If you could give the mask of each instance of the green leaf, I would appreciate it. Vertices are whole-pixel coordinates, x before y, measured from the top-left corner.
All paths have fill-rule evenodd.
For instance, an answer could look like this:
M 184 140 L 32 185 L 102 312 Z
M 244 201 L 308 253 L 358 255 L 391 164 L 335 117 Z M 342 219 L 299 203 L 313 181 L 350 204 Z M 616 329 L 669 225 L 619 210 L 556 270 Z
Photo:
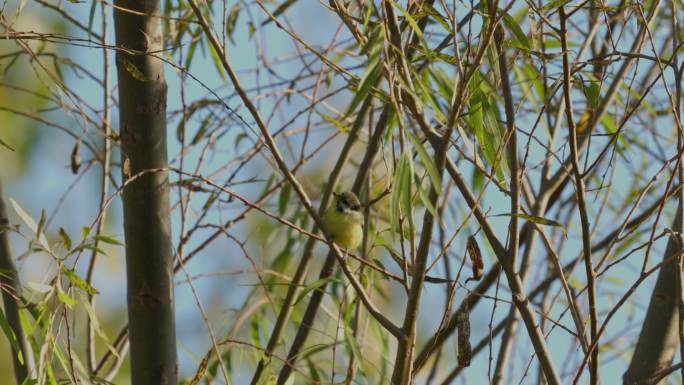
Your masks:
M 478 136 L 478 142 L 483 149 L 485 157 L 494 169 L 497 178 L 504 186 L 506 182 L 504 173 L 507 163 L 503 161 L 504 157 L 504 152 L 502 147 L 503 143 L 503 138 L 505 130 L 502 125 L 499 118 L 499 111 L 495 105 L 491 104 L 483 93 L 481 93 L 481 98 L 484 116 L 484 121 L 483 130 Z
M 2 146 L 12 151 L 15 151 L 14 148 L 13 148 L 8 144 L 0 138 L 0 146 Z
M 41 294 L 45 294 L 51 291 L 52 291 L 52 286 L 47 285 L 39 282 L 29 281 L 26 283 L 26 287 L 35 292 Z
M 234 37 L 235 29 L 241 8 L 241 2 L 236 2 L 231 8 L 229 15 L 227 19 L 226 26 L 228 36 L 232 43 L 235 44 Z
M 196 145 L 198 142 L 204 138 L 208 130 L 209 125 L 214 122 L 213 121 L 214 117 L 211 115 L 207 115 L 202 121 L 196 133 L 191 141 L 191 145 Z
M 581 290 L 584 289 L 585 286 L 583 282 L 577 278 L 572 278 L 568 279 L 568 284 L 573 288 L 577 290 Z
M 492 75 L 493 73 L 495 85 L 501 80 L 500 68 L 498 64 L 498 59 L 499 55 L 497 47 L 493 43 L 487 48 L 486 53 L 490 69 Z M 482 32 L 485 33 L 484 29 Z
M 104 243 L 115 245 L 124 246 L 124 243 L 123 243 L 116 239 L 112 237 L 104 235 L 95 235 L 94 234 L 93 239 L 100 241 Z
M 440 173 L 434 163 L 433 158 L 429 155 L 422 142 L 419 140 L 412 134 L 409 131 L 407 134 L 413 143 L 417 151 L 419 156 L 427 171 L 433 187 L 437 194 L 441 196 L 441 186 L 442 186 Z
M 339 130 L 344 133 L 346 133 L 350 132 L 350 129 L 341 121 L 329 115 L 325 114 L 320 114 L 323 119 L 323 120 L 332 124 Z
M 415 236 L 416 232 L 415 222 L 413 216 L 413 185 L 414 175 L 416 175 L 415 169 L 413 165 L 413 154 L 407 151 L 401 157 L 405 159 L 407 167 L 404 169 L 404 173 L 399 180 L 400 184 L 399 189 L 401 193 L 401 208 L 405 218 L 408 220 L 408 234 L 404 233 L 404 237 L 411 239 Z
M 587 97 L 587 101 L 590 107 L 595 108 L 597 107 L 600 101 L 600 82 L 591 82 L 586 86 L 584 87 L 585 93 Z
M 384 248 L 388 251 L 395 261 L 401 261 L 402 257 L 400 252 L 396 249 L 392 243 L 391 243 L 386 239 L 380 235 L 378 235 L 376 239 L 375 244 Z
M 309 376 L 314 383 L 321 383 L 322 378 L 315 365 L 313 361 L 309 358 L 306 359 L 308 370 L 309 368 Z
M 542 7 L 542 10 L 545 11 L 554 10 L 570 2 L 570 0 L 553 0 L 548 3 Z
M 434 83 L 437 85 L 437 88 L 442 96 L 446 100 L 452 100 L 453 96 L 453 80 L 440 68 L 436 68 L 428 67 L 428 71 L 429 71 Z
M 41 209 L 41 216 L 39 220 L 37 228 L 36 233 L 39 237 L 44 231 L 44 226 L 45 228 L 47 218 L 45 209 Z
M 107 336 L 103 331 L 100 326 L 99 321 L 93 308 L 89 300 L 84 295 L 80 301 L 85 309 L 87 313 L 93 327 L 96 333 L 100 338 L 111 353 L 116 357 L 120 359 L 119 353 L 117 351 L 111 344 Z
M 36 235 L 40 244 L 47 250 L 49 251 L 49 246 L 46 236 L 39 231 L 39 225 L 35 221 L 14 199 L 10 198 L 9 200 L 17 214 L 22 220 Z
M 59 231 L 59 235 L 64 245 L 67 250 L 71 250 L 72 246 L 72 241 L 71 239 L 64 229 L 65 228 L 60 227 Z
M 221 59 L 218 53 L 214 48 L 213 44 L 209 44 L 209 48 L 214 65 L 216 68 L 221 77 L 224 82 L 227 82 L 227 77 L 225 73 Z
M 497 158 L 497 150 L 498 144 L 494 136 L 488 126 L 497 123 L 492 123 L 490 114 L 485 114 L 485 110 L 488 106 L 484 93 L 478 92 L 470 100 L 470 111 L 469 115 L 471 124 L 473 127 L 481 150 L 484 157 L 490 165 L 494 166 L 498 163 Z
M 411 14 L 400 5 L 395 2 L 394 0 L 390 0 L 392 3 L 392 5 L 400 10 L 408 23 L 414 31 L 419 38 L 421 39 L 423 38 L 423 34 L 418 24 Z
M 345 342 L 354 356 L 358 362 L 364 362 L 364 356 L 361 351 L 354 336 L 349 327 L 344 327 L 345 337 Z M 352 314 L 354 312 L 350 311 L 348 313 Z
M 413 188 L 412 190 L 414 176 L 415 174 L 413 162 L 413 158 L 409 152 L 402 154 L 402 157 L 406 163 L 405 171 L 399 180 L 400 185 L 399 185 L 401 196 L 401 206 L 404 216 L 408 221 L 408 238 L 412 239 L 415 234 L 415 229 L 413 215 Z
M 82 229 L 82 235 L 83 239 L 89 238 L 88 237 L 89 235 L 91 230 L 90 227 L 84 226 Z
M 428 192 L 422 187 L 423 186 L 418 185 L 419 198 L 425 207 L 432 216 L 436 218 L 437 217 L 437 213 L 434 206 L 433 205 L 430 201 Z
M 185 62 L 185 66 L 187 71 L 189 71 L 192 63 L 192 59 L 193 59 L 197 48 L 203 40 L 201 39 L 195 39 L 194 37 L 198 35 L 198 33 L 191 33 L 191 36 L 193 36 L 193 38 L 188 47 L 187 58 L 186 56 Z M 201 33 L 201 27 L 198 27 L 198 28 Z
M 142 82 L 146 82 L 150 80 L 147 77 L 133 62 L 127 59 L 122 59 L 122 62 L 125 70 L 135 79 Z
M 602 121 L 607 133 L 614 134 L 618 131 L 618 128 L 614 121 L 612 117 L 609 113 L 606 113 L 603 118 Z
M 263 26 L 273 21 L 273 19 L 274 18 L 276 18 L 285 12 L 288 8 L 294 4 L 298 0 L 286 0 L 273 11 L 272 14 L 273 18 L 268 17 L 268 19 L 264 21 L 261 25 Z
M 282 216 L 284 215 L 287 209 L 287 205 L 288 205 L 291 194 L 291 190 L 292 190 L 291 186 L 288 182 L 281 190 L 279 196 L 279 206 L 278 204 L 279 215 Z
M 99 293 L 91 284 L 87 282 L 79 276 L 72 270 L 63 265 L 61 270 L 69 279 L 74 285 L 91 295 L 95 295 Z
M 543 217 L 521 213 L 514 215 L 510 214 L 506 214 L 494 215 L 497 216 L 511 216 L 527 220 L 534 223 L 544 225 L 558 227 L 562 230 L 567 238 L 567 231 L 564 225 L 557 221 Z
M 605 282 L 622 286 L 623 285 L 625 284 L 625 280 L 621 278 L 617 277 L 606 276 L 604 279 Z
M 504 16 L 504 23 L 514 34 L 517 41 L 521 46 L 527 50 L 532 50 L 532 45 L 526 35 L 522 30 L 519 25 L 520 25 L 518 21 L 514 20 L 507 12 Z
M 251 341 L 255 346 L 259 346 L 261 343 L 261 341 L 259 329 L 259 324 L 257 318 L 258 317 L 252 317 L 250 321 L 250 335 Z
M 75 249 L 76 252 L 83 250 L 90 250 L 103 255 L 105 256 L 108 254 L 101 249 L 97 247 L 92 243 L 84 243 L 86 244 L 82 244 Z
M 429 16 L 433 17 L 441 26 L 444 29 L 448 32 L 452 32 L 452 27 L 444 16 L 439 13 L 433 6 L 430 2 L 425 2 L 421 5 L 424 8 L 424 12 Z
M 305 348 L 301 350 L 298 356 L 304 359 L 322 351 L 330 348 L 330 344 L 325 344 L 319 343 L 321 344 L 315 344 L 309 347 Z
M 89 41 L 92 37 L 92 34 L 94 18 L 95 13 L 97 4 L 98 4 L 98 1 L 93 0 L 91 6 L 89 13 L 88 26 L 88 37 Z
M 360 81 L 353 99 L 347 111 L 346 116 L 348 116 L 355 111 L 359 105 L 368 95 L 377 82 L 381 77 L 382 73 L 381 50 L 381 45 L 377 45 L 371 53 L 366 70 Z
M 403 154 L 399 161 L 393 178 L 392 189 L 390 204 L 390 219 L 393 237 L 400 229 L 400 208 L 403 198 L 402 200 L 404 194 L 402 190 L 406 188 L 407 185 L 406 181 L 408 173 L 407 167 L 409 167 L 406 158 L 406 154 Z M 410 188 L 410 181 L 408 185 Z
M 78 304 L 78 301 L 71 297 L 62 290 L 60 288 L 58 291 L 58 299 L 68 307 L 70 308 L 74 305 Z
M 336 281 L 335 279 L 330 277 L 319 279 L 309 284 L 304 286 L 304 288 L 295 301 L 292 306 L 296 305 L 300 301 L 310 292 L 326 286 L 330 282 Z
M 428 72 L 424 72 L 422 77 L 414 73 L 414 79 L 415 83 L 418 87 L 419 94 L 424 103 L 430 105 L 435 113 L 435 119 L 442 124 L 446 124 L 447 118 L 441 110 L 441 106 L 440 105 L 434 96 L 434 90 L 425 84 L 429 84 L 430 75 Z
M 13 351 L 17 352 L 19 361 L 23 364 L 24 360 L 20 346 L 15 334 L 11 327 L 2 310 L 0 310 L 0 327 L 3 331 L 10 343 Z

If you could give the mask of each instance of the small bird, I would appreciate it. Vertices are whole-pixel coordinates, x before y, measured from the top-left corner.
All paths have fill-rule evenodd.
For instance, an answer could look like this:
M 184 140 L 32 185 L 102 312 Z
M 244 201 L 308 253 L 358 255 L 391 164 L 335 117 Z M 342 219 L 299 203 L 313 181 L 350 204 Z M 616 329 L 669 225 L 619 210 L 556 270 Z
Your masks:
M 360 246 L 363 239 L 363 226 L 362 228 L 363 218 L 360 209 L 360 202 L 356 195 L 351 191 L 347 191 L 340 194 L 334 193 L 334 202 L 328 209 L 325 214 L 324 219 L 327 229 L 332 239 L 340 246 L 348 250 L 353 250 Z

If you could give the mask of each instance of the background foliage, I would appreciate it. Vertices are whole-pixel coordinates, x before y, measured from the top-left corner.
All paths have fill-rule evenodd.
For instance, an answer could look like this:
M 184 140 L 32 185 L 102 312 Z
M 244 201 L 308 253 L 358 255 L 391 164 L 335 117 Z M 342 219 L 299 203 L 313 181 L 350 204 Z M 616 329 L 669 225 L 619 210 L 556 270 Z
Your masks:
M 179 364 L 182 383 L 341 383 L 356 384 L 421 383 L 612 383 L 628 369 L 639 340 L 653 329 L 671 332 L 649 355 L 659 369 L 677 370 L 681 335 L 676 322 L 682 303 L 679 234 L 684 215 L 676 208 L 681 199 L 681 81 L 682 3 L 678 1 L 341 1 L 168 1 L 162 3 L 163 51 L 146 53 L 164 62 L 168 85 L 167 120 Z M 120 195 L 128 174 L 120 153 L 116 65 L 144 83 L 144 74 L 130 62 L 117 60 L 112 13 L 127 11 L 108 1 L 4 1 L 0 17 L 0 161 L 14 254 L 22 284 L 22 320 L 33 354 L 35 383 L 128 383 L 124 249 Z M 355 190 L 364 204 L 367 234 L 362 248 L 341 263 L 339 251 L 326 244 L 317 222 L 334 191 Z M 663 324 L 645 322 L 649 298 L 665 303 L 671 317 Z M 10 372 L 12 332 L 3 325 L 0 369 Z M 671 272 L 667 294 L 652 291 L 661 268 Z M 666 381 L 680 383 L 674 373 Z

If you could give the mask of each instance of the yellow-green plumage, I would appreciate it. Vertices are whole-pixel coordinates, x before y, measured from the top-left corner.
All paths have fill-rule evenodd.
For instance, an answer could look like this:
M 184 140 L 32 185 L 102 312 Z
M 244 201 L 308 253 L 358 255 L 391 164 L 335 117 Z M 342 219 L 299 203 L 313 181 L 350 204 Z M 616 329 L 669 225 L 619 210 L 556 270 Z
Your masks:
M 335 201 L 327 210 L 324 218 L 327 229 L 333 240 L 340 246 L 346 249 L 355 249 L 360 246 L 363 238 L 362 216 L 359 210 L 360 207 L 358 199 L 352 192 L 346 192 L 344 193 L 335 195 Z

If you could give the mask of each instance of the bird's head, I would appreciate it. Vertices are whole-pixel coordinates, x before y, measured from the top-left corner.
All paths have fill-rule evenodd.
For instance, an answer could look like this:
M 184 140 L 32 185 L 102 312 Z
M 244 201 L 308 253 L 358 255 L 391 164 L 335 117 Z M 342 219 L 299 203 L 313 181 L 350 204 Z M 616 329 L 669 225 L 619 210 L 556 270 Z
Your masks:
M 358 198 L 352 191 L 347 191 L 339 194 L 333 193 L 335 200 L 335 207 L 337 211 L 341 213 L 348 214 L 354 212 L 359 212 L 360 208 L 360 203 Z

